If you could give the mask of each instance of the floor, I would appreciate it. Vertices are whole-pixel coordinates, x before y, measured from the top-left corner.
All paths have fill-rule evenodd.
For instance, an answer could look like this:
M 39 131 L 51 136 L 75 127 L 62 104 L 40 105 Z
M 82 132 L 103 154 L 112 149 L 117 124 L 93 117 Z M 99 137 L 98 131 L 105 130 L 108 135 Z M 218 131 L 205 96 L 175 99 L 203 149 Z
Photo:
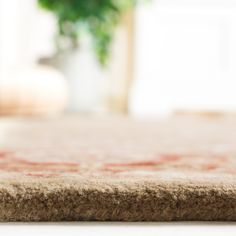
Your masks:
M 150 236 L 155 235 L 167 236 L 171 235 L 180 236 L 190 235 L 192 236 L 215 235 L 213 236 L 228 235 L 226 236 L 236 235 L 236 223 L 232 222 L 187 222 L 165 223 L 116 223 L 118 222 L 110 223 L 106 223 L 100 222 L 96 223 L 86 222 L 75 222 L 71 223 L 0 223 L 0 235 L 12 236 L 14 235 L 21 236 L 32 235 L 36 236 L 41 235 L 58 235 L 56 236 L 65 235 L 76 236 L 80 235 L 87 236 L 100 236 L 98 235 L 106 236 L 127 235 L 131 236 L 133 235 L 137 236 L 146 235 Z

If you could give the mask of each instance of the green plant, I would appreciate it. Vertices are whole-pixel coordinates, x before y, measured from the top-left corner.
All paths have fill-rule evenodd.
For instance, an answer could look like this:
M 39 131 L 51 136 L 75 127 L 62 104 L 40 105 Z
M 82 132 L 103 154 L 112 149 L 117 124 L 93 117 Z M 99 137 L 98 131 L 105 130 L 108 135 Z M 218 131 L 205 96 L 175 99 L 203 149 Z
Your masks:
M 92 37 L 93 44 L 95 52 L 99 61 L 102 65 L 106 65 L 109 55 L 109 51 L 113 36 L 116 25 L 120 22 L 122 15 L 128 10 L 135 6 L 135 5 L 138 0 L 38 0 L 39 4 L 42 8 L 46 9 L 54 13 L 58 21 L 58 30 L 57 45 L 59 50 L 62 50 L 61 41 L 62 38 L 67 39 L 69 42 L 70 47 L 77 47 L 78 45 L 80 35 L 84 32 L 89 33 Z

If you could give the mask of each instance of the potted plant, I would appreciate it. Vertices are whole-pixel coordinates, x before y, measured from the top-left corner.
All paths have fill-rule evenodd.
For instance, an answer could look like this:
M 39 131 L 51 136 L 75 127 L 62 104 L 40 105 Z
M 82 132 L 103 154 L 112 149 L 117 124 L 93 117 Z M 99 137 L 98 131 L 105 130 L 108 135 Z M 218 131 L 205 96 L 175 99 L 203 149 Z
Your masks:
M 55 1 L 51 0 L 38 0 L 39 5 L 43 8 L 52 12 L 56 17 L 58 24 L 58 33 L 55 38 L 55 43 L 57 51 L 53 61 L 65 74 L 71 85 L 71 100 L 70 105 L 73 110 L 92 110 L 100 100 L 104 100 L 104 97 L 101 96 L 108 85 L 106 79 L 108 71 L 103 69 L 109 66 L 109 62 L 112 43 L 116 28 L 121 21 L 123 16 L 127 11 L 135 6 L 138 0 L 59 0 Z M 88 60 L 90 63 L 90 68 L 86 68 Z M 96 57 L 86 52 L 92 52 Z

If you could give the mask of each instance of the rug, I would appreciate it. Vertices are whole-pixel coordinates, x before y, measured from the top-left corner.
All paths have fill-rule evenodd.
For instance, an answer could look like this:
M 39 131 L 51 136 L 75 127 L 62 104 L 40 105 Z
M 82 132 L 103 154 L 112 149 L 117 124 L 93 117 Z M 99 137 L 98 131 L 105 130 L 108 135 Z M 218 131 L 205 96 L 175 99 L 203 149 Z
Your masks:
M 0 221 L 78 221 L 82 220 L 111 221 L 151 221 L 208 220 L 231 221 L 236 220 L 236 117 L 228 116 L 213 117 L 177 116 L 168 119 L 156 120 L 136 120 L 123 117 L 98 118 L 80 117 L 68 117 L 41 119 L 0 119 Z

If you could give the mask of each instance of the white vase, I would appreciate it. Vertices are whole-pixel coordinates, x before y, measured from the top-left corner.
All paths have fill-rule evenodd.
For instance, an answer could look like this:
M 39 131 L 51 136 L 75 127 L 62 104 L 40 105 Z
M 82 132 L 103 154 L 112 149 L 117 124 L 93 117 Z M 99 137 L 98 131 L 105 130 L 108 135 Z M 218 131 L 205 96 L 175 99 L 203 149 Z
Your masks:
M 87 36 L 80 37 L 79 47 L 76 49 L 72 49 L 61 52 L 48 59 L 40 60 L 43 62 L 54 66 L 62 72 L 68 81 L 69 87 L 69 99 L 68 110 L 75 112 L 111 112 L 127 112 L 129 90 L 133 75 L 132 73 L 133 39 L 133 14 L 129 12 L 124 18 L 121 25 L 117 28 L 112 46 L 108 65 L 106 67 L 102 67 L 99 63 L 95 55 L 90 38 Z
M 51 63 L 58 69 L 63 73 L 67 80 L 69 85 L 69 97 L 68 110 L 74 112 L 87 112 L 85 113 L 95 112 L 106 111 L 107 107 L 108 85 L 108 71 L 100 66 L 87 44 L 81 44 L 80 48 L 73 50 L 69 50 L 59 54 L 53 58 L 52 57 Z

